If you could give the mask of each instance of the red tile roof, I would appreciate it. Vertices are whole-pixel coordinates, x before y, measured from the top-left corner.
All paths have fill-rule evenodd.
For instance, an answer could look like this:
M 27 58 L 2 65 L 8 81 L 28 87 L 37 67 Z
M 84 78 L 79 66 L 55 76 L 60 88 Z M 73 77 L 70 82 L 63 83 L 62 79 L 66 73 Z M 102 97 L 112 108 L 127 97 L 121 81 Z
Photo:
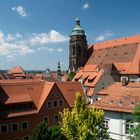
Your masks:
M 136 35 L 134 36 L 128 37 L 111 40 L 99 43 L 92 45 L 94 49 L 92 54 L 88 60 L 86 64 L 87 65 L 96 65 L 100 68 L 103 68 L 104 65 L 109 64 L 114 64 L 119 72 L 123 74 L 140 74 L 140 39 L 140 35 Z
M 0 85 L 3 90 L 8 97 L 7 102 L 6 100 L 5 104 L 17 103 L 21 103 L 25 102 L 34 101 L 37 106 L 37 104 L 36 103 L 38 99 L 39 94 L 37 93 L 41 92 L 41 88 L 43 87 L 43 83 L 45 83 L 43 81 L 29 80 L 2 80 L 1 82 L 0 80 Z
M 100 49 L 112 47 L 117 46 L 119 46 L 123 44 L 131 44 L 135 43 L 140 42 L 140 34 L 132 36 L 131 36 L 115 39 L 106 41 L 98 43 L 91 45 L 95 48 L 93 49 Z
M 77 92 L 80 92 L 82 94 L 83 98 L 85 98 L 81 83 L 77 82 L 57 82 L 56 84 L 60 90 L 62 94 L 66 100 L 70 107 L 74 107 L 75 100 L 75 96 Z
M 72 107 L 74 106 L 75 98 L 75 93 L 77 92 L 81 92 L 84 98 L 84 95 L 83 90 L 80 82 L 48 82 L 43 80 L 31 79 L 26 80 L 21 79 L 23 80 L 0 80 L 0 89 L 1 93 L 0 96 L 1 100 L 0 101 L 1 103 L 6 105 L 22 103 L 29 103 L 29 102 L 34 104 L 36 108 L 30 111 L 16 112 L 10 112 L 8 115 L 8 117 L 12 117 L 30 114 L 39 112 L 44 103 L 48 96 L 54 86 L 57 86 L 61 92 L 67 102 L 70 107 Z
M 94 104 L 96 108 L 99 108 L 105 110 L 121 112 L 133 112 L 134 109 L 140 101 L 140 83 L 130 83 L 126 86 L 122 86 L 122 84 L 118 82 L 115 83 L 111 85 L 99 92 L 100 95 L 107 94 L 108 94 L 107 96 L 102 98 L 102 99 L 95 102 Z
M 24 71 L 22 67 L 20 66 L 16 66 L 12 68 L 11 69 L 9 72 L 10 73 L 24 73 Z

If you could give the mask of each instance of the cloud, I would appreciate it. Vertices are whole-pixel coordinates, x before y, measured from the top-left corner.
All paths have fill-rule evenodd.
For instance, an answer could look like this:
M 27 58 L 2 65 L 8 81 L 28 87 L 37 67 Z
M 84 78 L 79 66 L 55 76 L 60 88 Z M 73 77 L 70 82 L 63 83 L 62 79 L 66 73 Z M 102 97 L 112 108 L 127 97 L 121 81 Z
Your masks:
M 57 50 L 58 52 L 62 52 L 64 50 L 62 48 L 58 48 Z
M 41 47 L 37 48 L 37 51 L 48 51 L 49 53 L 56 52 L 62 52 L 64 50 L 62 48 L 58 48 L 58 49 L 50 47 Z
M 22 36 L 22 34 L 18 32 L 17 31 L 16 36 L 17 38 L 21 38 Z
M 7 41 L 11 41 L 15 39 L 14 38 L 13 35 L 9 34 L 8 33 L 7 40 Z
M 89 4 L 87 1 L 84 5 L 83 3 L 82 9 L 88 9 L 90 5 Z
M 33 33 L 31 38 L 30 41 L 31 45 L 37 45 L 42 44 L 55 43 L 64 42 L 68 40 L 68 37 L 64 35 L 63 35 L 58 32 L 54 30 L 52 30 L 48 33 L 43 33 L 37 34 Z
M 28 46 L 24 41 L 20 41 L 16 40 L 16 38 L 10 34 L 7 35 L 9 36 L 5 36 L 3 32 L 0 31 L 0 55 L 5 57 L 8 61 L 15 60 L 13 59 L 17 56 L 29 54 L 34 53 L 34 50 L 28 47 Z
M 14 11 L 19 14 L 19 16 L 23 17 L 27 17 L 28 15 L 26 12 L 24 7 L 20 5 L 21 6 L 13 7 L 12 6 L 11 10 Z
M 6 57 L 7 61 L 12 61 L 16 59 L 20 56 L 24 55 L 28 55 L 39 51 L 47 51 L 48 53 L 59 52 L 59 53 L 63 51 L 63 49 L 61 48 L 49 47 L 43 46 L 44 44 L 51 43 L 63 42 L 68 40 L 68 37 L 65 36 L 54 30 L 51 30 L 48 34 L 46 33 L 36 34 L 34 33 L 32 34 L 26 37 L 25 37 L 20 33 L 18 32 L 14 34 L 10 34 L 9 32 L 6 36 L 1 30 L 0 33 L 0 56 Z M 34 47 L 31 45 L 37 45 L 40 47 Z M 31 36 L 31 38 L 29 37 L 30 36 Z
M 115 34 L 111 31 L 106 31 L 104 34 L 100 35 L 95 38 L 95 41 L 103 41 L 109 38 L 110 37 L 111 37 Z

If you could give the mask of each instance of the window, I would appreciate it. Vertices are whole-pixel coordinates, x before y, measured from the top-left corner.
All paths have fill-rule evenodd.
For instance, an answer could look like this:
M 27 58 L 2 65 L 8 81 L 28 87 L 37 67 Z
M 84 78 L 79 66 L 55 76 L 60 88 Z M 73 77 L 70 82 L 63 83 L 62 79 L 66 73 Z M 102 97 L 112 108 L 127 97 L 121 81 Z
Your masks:
M 51 108 L 51 101 L 47 102 L 47 107 L 50 108 Z
M 104 122 L 104 124 L 105 128 L 109 128 L 109 119 L 105 119 Z
M 8 125 L 4 124 L 5 125 L 1 125 L 1 133 L 7 133 L 8 131 Z
M 21 125 L 22 130 L 29 128 L 28 127 L 28 122 L 22 122 Z
M 54 101 L 54 107 L 57 107 L 57 101 Z
M 76 49 L 74 45 L 73 47 L 72 54 L 75 55 L 76 53 Z
M 29 140 L 29 137 L 28 136 L 24 136 L 23 139 L 24 140 Z
M 48 116 L 44 116 L 43 121 L 47 123 L 49 123 L 49 119 Z
M 72 64 L 74 67 L 75 65 L 75 61 L 73 59 Z
M 128 120 L 127 119 L 125 126 L 125 132 L 126 134 L 130 134 L 130 132 L 129 132 L 131 128 L 134 128 L 134 124 Z
M 81 56 L 81 46 L 79 44 L 79 56 Z
M 117 56 L 117 53 L 116 53 L 114 54 L 113 55 L 113 56 Z
M 22 104 L 16 105 L 6 106 L 5 105 L 4 110 L 9 111 L 17 111 L 30 110 L 32 107 L 33 109 L 33 104 L 31 103 L 27 103 L 29 104 Z
M 63 106 L 63 101 L 61 99 L 59 102 L 59 106 Z
M 57 116 L 59 115 L 54 115 L 54 122 L 58 122 L 59 117 Z
M 52 97 L 58 97 L 58 92 L 54 92 L 56 93 L 52 93 Z
M 10 126 L 12 127 L 12 131 L 17 131 L 19 128 L 19 124 L 18 123 L 14 123 Z

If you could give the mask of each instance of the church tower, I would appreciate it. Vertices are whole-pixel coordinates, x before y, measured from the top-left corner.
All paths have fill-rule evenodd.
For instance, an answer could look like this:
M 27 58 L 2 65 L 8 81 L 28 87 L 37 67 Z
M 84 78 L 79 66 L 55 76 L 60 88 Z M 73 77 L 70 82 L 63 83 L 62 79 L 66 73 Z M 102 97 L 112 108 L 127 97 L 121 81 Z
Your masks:
M 80 19 L 78 18 L 76 18 L 76 24 L 74 28 L 71 33 L 70 37 L 69 48 L 69 72 L 76 71 L 81 67 L 84 66 L 87 60 L 87 42 L 85 33 L 83 29 L 81 28 L 80 23 Z

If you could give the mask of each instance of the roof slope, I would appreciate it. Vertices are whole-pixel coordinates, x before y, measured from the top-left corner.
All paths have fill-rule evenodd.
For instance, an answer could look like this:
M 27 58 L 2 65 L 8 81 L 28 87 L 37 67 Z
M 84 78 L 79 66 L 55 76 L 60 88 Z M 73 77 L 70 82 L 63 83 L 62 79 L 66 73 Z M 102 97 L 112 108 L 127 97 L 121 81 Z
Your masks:
M 124 112 L 133 112 L 134 109 L 140 101 L 140 83 L 130 83 L 126 86 L 122 86 L 122 83 L 118 82 L 115 83 L 111 85 L 99 92 L 99 94 L 108 94 L 107 96 L 102 98 L 102 99 L 97 101 L 94 103 L 95 107 L 105 110 L 115 111 Z
M 121 73 L 130 74 L 140 74 L 140 65 L 139 67 L 140 59 L 140 35 L 136 35 L 134 36 L 128 37 L 112 40 L 99 43 L 92 45 L 93 47 L 93 52 L 89 59 L 88 60 L 86 64 L 87 65 L 98 65 L 99 68 L 102 67 L 107 64 L 113 64 L 116 66 L 117 70 L 121 72 Z M 134 66 L 136 67 L 131 67 Z
M 42 90 L 42 93 L 38 99 L 38 103 L 37 106 L 38 110 L 40 110 L 43 104 L 48 96 L 54 85 L 54 82 L 49 82 L 45 81 L 44 86 Z
M 44 83 L 43 81 L 31 80 L 1 80 L 0 83 L 1 87 L 7 96 L 8 97 L 5 103 L 5 104 L 16 103 L 20 103 L 32 101 L 37 105 L 38 99 L 40 95 L 41 91 L 43 87 L 43 83 Z
M 77 92 L 80 92 L 82 94 L 83 98 L 85 98 L 82 87 L 81 83 L 77 82 L 56 82 L 56 84 L 60 90 L 65 99 L 70 107 L 74 107 L 75 100 L 75 96 Z
M 24 71 L 22 67 L 20 66 L 16 66 L 12 68 L 10 68 L 12 69 L 8 71 L 11 73 L 24 73 Z

